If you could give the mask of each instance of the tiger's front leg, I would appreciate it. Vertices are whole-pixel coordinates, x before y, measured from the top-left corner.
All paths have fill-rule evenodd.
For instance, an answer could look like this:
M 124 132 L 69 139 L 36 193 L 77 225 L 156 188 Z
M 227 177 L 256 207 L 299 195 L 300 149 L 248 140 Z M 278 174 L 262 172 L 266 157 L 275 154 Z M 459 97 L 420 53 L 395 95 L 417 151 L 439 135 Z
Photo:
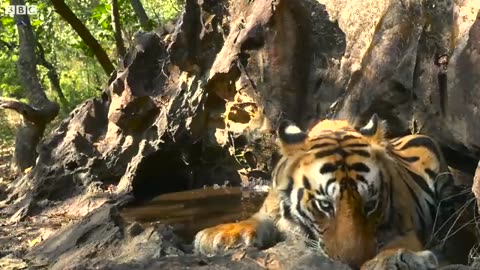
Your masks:
M 270 190 L 263 204 L 262 208 L 258 212 L 248 219 L 233 223 L 222 224 L 202 230 L 195 235 L 194 246 L 195 251 L 207 255 L 219 254 L 228 250 L 243 247 L 252 247 L 265 248 L 273 245 L 279 240 L 280 232 L 276 225 L 276 220 L 278 217 L 278 198 L 276 190 Z
M 397 249 L 393 249 L 385 250 L 380 253 L 375 257 L 362 265 L 361 270 L 387 270 L 391 269 L 414 270 L 434 270 L 439 267 L 437 259 L 435 255 L 431 251 L 427 250 L 416 252 L 406 249 L 401 248 Z
M 206 255 L 210 255 L 219 254 L 228 250 L 243 247 L 252 247 L 264 248 L 272 245 L 276 243 L 278 238 L 278 230 L 275 225 L 273 220 L 261 213 L 257 213 L 249 219 L 233 223 L 222 224 L 202 230 L 196 234 L 194 242 L 194 247 L 196 251 Z
M 423 250 L 419 240 L 414 233 L 409 233 L 404 237 L 388 245 L 378 254 L 372 259 L 366 262 L 362 265 L 361 270 L 383 270 L 388 269 L 417 270 L 433 270 L 438 268 L 439 264 L 436 256 L 430 250 Z M 421 251 L 413 251 L 415 250 L 421 250 Z

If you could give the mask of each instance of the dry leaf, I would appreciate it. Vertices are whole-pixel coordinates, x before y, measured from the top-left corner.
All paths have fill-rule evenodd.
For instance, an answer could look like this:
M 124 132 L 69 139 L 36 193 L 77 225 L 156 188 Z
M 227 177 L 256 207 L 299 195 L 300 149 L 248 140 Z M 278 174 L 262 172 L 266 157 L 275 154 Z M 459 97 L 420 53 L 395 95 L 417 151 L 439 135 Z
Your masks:
M 32 240 L 29 240 L 28 243 L 29 247 L 32 247 L 36 245 L 42 241 L 43 240 L 41 235 L 36 238 Z

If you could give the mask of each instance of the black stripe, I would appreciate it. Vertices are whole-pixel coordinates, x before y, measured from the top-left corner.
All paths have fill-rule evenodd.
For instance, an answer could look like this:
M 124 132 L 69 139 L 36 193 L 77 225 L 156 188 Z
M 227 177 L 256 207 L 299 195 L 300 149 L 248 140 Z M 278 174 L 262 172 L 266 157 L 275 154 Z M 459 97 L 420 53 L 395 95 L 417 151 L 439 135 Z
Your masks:
M 337 167 L 335 164 L 330 163 L 326 163 L 321 167 L 320 172 L 322 174 L 330 173 L 335 171 Z
M 427 169 L 426 167 L 425 172 L 432 180 L 435 180 L 437 176 L 437 174 L 435 172 L 428 168 Z
M 370 155 L 368 151 L 362 150 L 351 150 L 349 151 L 353 154 L 355 154 L 365 157 L 370 157 Z
M 325 196 L 326 195 L 327 195 L 324 189 L 320 183 L 317 194 Z
M 301 199 L 303 198 L 304 190 L 305 189 L 301 188 L 297 191 L 297 203 L 296 208 L 297 212 L 302 218 L 311 223 L 312 223 L 312 221 L 305 213 L 301 208 Z M 309 231 L 312 232 L 310 228 L 309 227 Z
M 417 185 L 426 193 L 432 198 L 435 198 L 434 194 L 432 190 L 428 185 L 424 178 L 409 170 L 407 170 L 410 175 Z
M 363 150 L 359 150 L 353 149 L 348 151 L 351 153 L 349 153 L 342 148 L 334 148 L 336 149 L 332 149 L 316 152 L 315 154 L 315 158 L 320 159 L 331 155 L 338 154 L 342 156 L 343 157 L 350 156 L 348 155 L 354 154 L 359 155 L 365 157 L 370 157 L 370 155 L 368 151 Z
M 315 158 L 319 159 L 335 154 L 337 150 L 335 149 L 332 149 L 324 151 L 320 151 L 316 153 L 315 154 Z
M 328 189 L 330 185 L 336 182 L 336 179 L 334 178 L 332 178 L 328 180 L 327 181 L 325 188 L 328 194 Z
M 430 212 L 430 218 L 433 219 L 435 218 L 437 210 L 437 206 L 438 205 L 430 203 L 428 200 L 426 201 Z M 432 225 L 434 224 L 429 224 Z
M 364 183 L 367 183 L 366 179 L 361 175 L 359 173 L 356 177 L 356 180 Z
M 291 211 L 290 206 L 291 208 L 290 204 L 283 203 L 283 207 L 282 210 L 283 208 L 282 216 L 288 220 L 291 220 L 292 218 Z
M 361 138 L 353 135 L 346 135 L 342 137 L 341 140 L 344 141 L 352 139 L 357 139 Z
M 336 153 L 342 156 L 343 157 L 345 157 L 349 154 L 342 148 L 337 148 L 336 151 Z
M 293 177 L 289 176 L 288 178 L 288 182 L 287 187 L 285 191 L 285 192 L 288 196 L 289 198 L 293 188 L 294 181 Z
M 358 163 L 360 162 L 352 164 L 351 165 L 347 165 L 348 169 L 353 170 L 359 172 L 370 172 L 370 168 L 363 163 Z
M 363 143 L 355 143 L 351 144 L 345 145 L 345 147 L 367 147 L 370 145 Z
M 297 207 L 299 207 L 304 194 L 304 188 L 300 188 L 299 190 L 298 188 L 297 195 Z
M 303 178 L 303 184 L 304 188 L 308 189 L 306 190 L 311 190 L 311 185 L 308 178 L 304 175 Z
M 325 143 L 315 144 L 309 148 L 311 149 L 324 148 L 322 147 L 334 146 L 338 144 L 336 144 L 331 142 L 327 142 Z
M 400 148 L 400 150 L 403 150 L 412 147 L 424 147 L 428 149 L 434 153 L 437 157 L 441 156 L 440 152 L 439 152 L 438 148 L 432 139 L 428 137 L 422 136 L 418 137 L 413 138 Z
M 417 156 L 405 157 L 397 154 L 396 156 L 397 156 L 401 159 L 406 162 L 411 163 L 415 162 L 419 160 L 419 157 Z
M 310 227 L 307 226 L 307 225 L 300 222 L 299 223 L 303 230 L 307 235 L 308 238 L 310 239 L 314 239 L 316 238 L 315 235 Z

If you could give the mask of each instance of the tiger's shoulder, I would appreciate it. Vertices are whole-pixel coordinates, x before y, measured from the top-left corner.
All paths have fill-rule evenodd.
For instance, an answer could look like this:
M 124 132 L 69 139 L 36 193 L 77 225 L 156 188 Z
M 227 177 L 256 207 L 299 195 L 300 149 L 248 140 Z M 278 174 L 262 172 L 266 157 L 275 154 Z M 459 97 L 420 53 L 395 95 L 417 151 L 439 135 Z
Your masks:
M 391 147 L 389 149 L 391 154 L 396 160 L 398 164 L 407 168 L 413 179 L 423 179 L 429 186 L 433 190 L 439 192 L 442 190 L 443 186 L 452 184 L 453 180 L 447 164 L 439 146 L 434 139 L 426 135 L 413 134 L 395 138 L 390 140 Z

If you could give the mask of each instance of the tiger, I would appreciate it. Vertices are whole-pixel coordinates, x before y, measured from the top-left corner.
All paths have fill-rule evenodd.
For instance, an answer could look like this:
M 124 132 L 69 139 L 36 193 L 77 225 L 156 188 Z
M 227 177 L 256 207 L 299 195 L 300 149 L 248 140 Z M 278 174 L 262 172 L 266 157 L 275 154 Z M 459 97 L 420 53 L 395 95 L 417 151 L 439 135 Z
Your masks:
M 222 224 L 201 230 L 194 236 L 194 250 L 204 255 L 214 255 L 241 247 L 269 248 L 281 240 L 283 235 L 295 232 L 306 237 L 310 246 L 320 254 L 347 264 L 354 269 L 436 269 L 439 265 L 439 259 L 432 250 L 425 248 L 433 226 L 440 201 L 452 193 L 453 178 L 437 143 L 426 135 L 412 134 L 392 139 L 386 139 L 387 125 L 374 113 L 365 126 L 355 127 L 346 120 L 321 120 L 306 133 L 291 121 L 285 120 L 278 125 L 277 138 L 281 157 L 272 173 L 271 187 L 260 210 L 249 218 L 235 223 Z

